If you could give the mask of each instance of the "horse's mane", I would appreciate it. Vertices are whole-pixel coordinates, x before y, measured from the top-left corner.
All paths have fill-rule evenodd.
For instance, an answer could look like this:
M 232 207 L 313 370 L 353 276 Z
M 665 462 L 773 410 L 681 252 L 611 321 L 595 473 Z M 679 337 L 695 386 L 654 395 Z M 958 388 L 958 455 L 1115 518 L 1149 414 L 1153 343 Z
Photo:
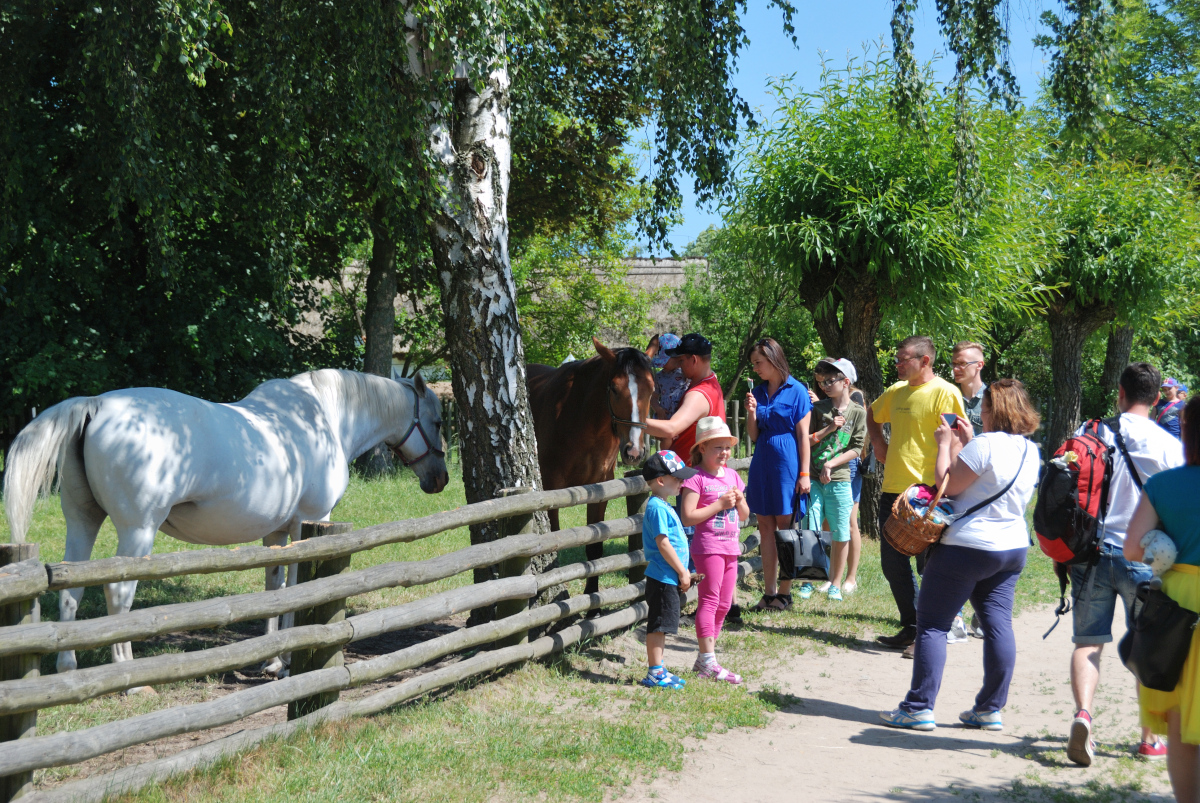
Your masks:
M 653 373 L 652 364 L 649 358 L 643 351 L 632 347 L 626 347 L 615 350 L 616 359 L 615 370 L 619 372 L 631 369 Z
M 405 398 L 397 381 L 385 377 L 338 369 L 319 369 L 292 378 L 297 380 L 306 376 L 327 407 L 341 414 L 347 407 L 362 408 L 379 420 L 395 420 L 401 413 Z

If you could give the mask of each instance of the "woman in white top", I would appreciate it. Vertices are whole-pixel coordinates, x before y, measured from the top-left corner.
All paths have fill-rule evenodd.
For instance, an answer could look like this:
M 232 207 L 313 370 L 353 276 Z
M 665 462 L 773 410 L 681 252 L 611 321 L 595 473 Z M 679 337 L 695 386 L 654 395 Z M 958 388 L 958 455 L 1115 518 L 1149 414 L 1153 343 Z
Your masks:
M 1029 537 L 1024 513 L 1036 489 L 1041 464 L 1037 447 L 1025 437 L 1036 430 L 1040 419 L 1020 381 L 1005 378 L 990 385 L 984 393 L 981 409 L 983 434 L 973 438 L 970 422 L 960 418 L 953 430 L 944 419 L 934 434 L 939 447 L 935 476 L 939 486 L 949 473 L 946 495 L 952 498 L 958 518 L 946 530 L 940 542 L 931 549 L 924 571 L 917 604 L 917 632 L 911 689 L 897 710 L 880 714 L 886 725 L 930 731 L 936 726 L 933 710 L 943 674 L 948 630 L 964 603 L 969 599 L 984 628 L 984 681 L 973 708 L 958 716 L 965 725 L 991 730 L 1002 729 L 1000 710 L 1005 705 L 1015 663 L 1016 647 L 1011 623 L 1015 584 L 1025 564 Z

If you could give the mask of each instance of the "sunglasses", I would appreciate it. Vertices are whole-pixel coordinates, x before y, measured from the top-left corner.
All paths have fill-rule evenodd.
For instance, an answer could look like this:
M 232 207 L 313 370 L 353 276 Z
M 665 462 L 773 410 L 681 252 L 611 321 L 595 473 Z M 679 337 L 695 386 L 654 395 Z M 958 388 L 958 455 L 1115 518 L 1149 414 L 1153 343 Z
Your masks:
M 984 362 L 981 360 L 978 361 L 960 362 L 953 362 L 951 367 L 958 368 L 964 368 L 974 364 L 981 364 Z

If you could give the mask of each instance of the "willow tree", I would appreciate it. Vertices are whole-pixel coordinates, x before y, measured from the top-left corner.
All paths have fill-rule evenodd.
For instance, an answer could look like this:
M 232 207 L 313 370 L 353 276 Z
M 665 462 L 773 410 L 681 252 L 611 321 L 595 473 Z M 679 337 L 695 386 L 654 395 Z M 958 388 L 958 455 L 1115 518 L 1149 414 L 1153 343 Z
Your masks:
M 1173 308 L 1189 308 L 1200 285 L 1200 219 L 1185 184 L 1169 172 L 1118 160 L 1097 160 L 1089 162 L 1042 163 L 1031 173 L 1027 188 L 1029 230 L 1039 254 L 1032 264 L 1036 277 L 1057 286 L 1041 308 L 1050 332 L 1054 399 L 1047 427 L 1047 443 L 1058 444 L 1078 425 L 1083 382 L 1081 357 L 1085 340 L 1108 324 L 1137 326 L 1169 317 Z

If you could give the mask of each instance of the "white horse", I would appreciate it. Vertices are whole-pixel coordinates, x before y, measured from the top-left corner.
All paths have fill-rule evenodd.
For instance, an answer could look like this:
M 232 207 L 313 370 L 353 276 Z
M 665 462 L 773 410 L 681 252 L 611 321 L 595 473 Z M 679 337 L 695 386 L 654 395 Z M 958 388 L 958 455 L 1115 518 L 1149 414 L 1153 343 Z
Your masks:
M 282 545 L 299 537 L 302 520 L 326 520 L 348 486 L 348 462 L 383 441 L 417 474 L 424 493 L 440 493 L 448 482 L 440 431 L 440 402 L 420 377 L 402 382 L 348 371 L 325 369 L 264 383 L 236 404 L 216 404 L 164 389 L 140 388 L 70 399 L 45 411 L 20 432 L 8 452 L 4 487 L 5 505 L 14 543 L 25 540 L 37 495 L 51 488 L 57 468 L 66 527 L 65 561 L 89 560 L 104 517 L 111 517 L 118 533 L 117 556 L 143 557 L 151 553 L 157 530 L 192 544 L 231 545 L 261 539 L 265 546 Z M 105 585 L 109 615 L 130 611 L 137 580 Z M 60 593 L 60 621 L 73 621 L 84 590 L 78 587 Z M 281 566 L 266 569 L 266 588 L 273 591 L 284 583 L 285 568 Z M 74 650 L 58 654 L 58 672 L 77 668 Z M 112 645 L 114 662 L 132 659 L 132 650 L 129 642 Z M 264 667 L 269 674 L 281 674 L 285 663 L 278 656 Z M 268 634 L 279 627 L 277 616 L 267 621 Z M 294 564 L 286 571 L 288 584 L 295 584 Z

